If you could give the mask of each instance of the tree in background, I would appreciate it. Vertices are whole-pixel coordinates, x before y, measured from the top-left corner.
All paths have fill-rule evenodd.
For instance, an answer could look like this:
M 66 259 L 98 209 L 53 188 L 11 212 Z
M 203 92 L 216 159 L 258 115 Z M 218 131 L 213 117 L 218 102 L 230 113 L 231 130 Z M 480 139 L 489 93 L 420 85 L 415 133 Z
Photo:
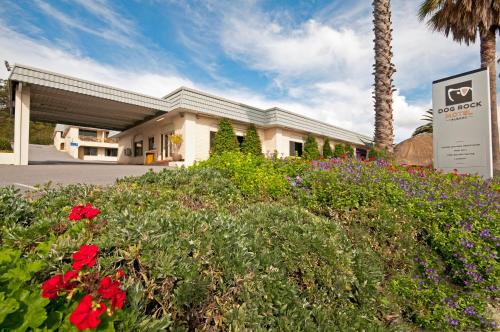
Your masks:
M 320 154 L 317 142 L 313 135 L 309 134 L 308 135 L 304 145 L 303 158 L 307 160 L 312 160 L 319 159 L 320 155 Z
M 500 169 L 500 145 L 498 127 L 497 100 L 496 81 L 496 34 L 500 29 L 500 1 L 496 0 L 464 0 L 460 1 L 438 0 L 424 0 L 420 7 L 419 16 L 421 20 L 430 17 L 428 23 L 431 28 L 436 31 L 443 32 L 447 37 L 451 33 L 453 39 L 459 43 L 463 42 L 467 45 L 476 41 L 479 33 L 480 47 L 481 67 L 485 68 L 488 67 L 490 75 L 491 122 L 492 126 L 493 163 L 496 170 Z
M 7 111 L 7 106 L 8 96 L 7 85 L 5 80 L 0 79 L 0 111 Z
M 222 119 L 219 123 L 218 130 L 215 136 L 213 149 L 212 152 L 214 154 L 218 154 L 227 151 L 239 151 L 239 145 L 231 123 L 226 119 Z
M 243 142 L 242 141 L 241 151 L 246 154 L 252 154 L 258 156 L 262 155 L 262 147 L 260 139 L 256 129 L 255 125 L 251 124 L 248 128 L 245 134 Z
M 331 147 L 330 144 L 329 138 L 325 138 L 323 146 L 323 157 L 326 158 L 330 158 L 333 156 L 333 152 Z
M 425 133 L 433 133 L 433 110 L 431 109 L 427 111 L 426 112 L 426 113 L 422 119 L 420 119 L 426 122 L 426 123 L 416 128 L 412 135 L 413 136 L 414 136 Z
M 374 139 L 376 147 L 382 149 L 393 150 L 393 111 L 392 107 L 393 81 L 392 76 L 395 71 L 395 67 L 392 61 L 392 37 L 390 0 L 373 0 L 374 31 L 375 37 L 374 41 L 375 59 L 374 69 L 375 83 L 374 97 L 375 101 L 375 132 Z
M 336 143 L 334 147 L 334 151 L 333 155 L 335 158 L 339 158 L 345 154 L 345 148 L 344 144 L 340 143 Z

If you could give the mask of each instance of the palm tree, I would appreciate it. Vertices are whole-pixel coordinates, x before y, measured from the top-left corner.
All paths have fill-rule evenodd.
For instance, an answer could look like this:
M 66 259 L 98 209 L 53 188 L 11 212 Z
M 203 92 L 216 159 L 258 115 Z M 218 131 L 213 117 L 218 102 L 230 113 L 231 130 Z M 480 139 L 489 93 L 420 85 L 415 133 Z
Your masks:
M 493 151 L 493 161 L 495 169 L 500 169 L 500 145 L 498 129 L 497 101 L 496 84 L 496 34 L 500 29 L 500 0 L 425 0 L 420 6 L 419 16 L 422 21 L 429 16 L 428 25 L 436 31 L 442 32 L 447 36 L 451 34 L 453 39 L 459 43 L 463 42 L 467 45 L 476 41 L 478 34 L 480 41 L 481 66 L 489 68 L 490 89 L 491 103 L 491 115 Z
M 374 95 L 375 103 L 375 132 L 374 139 L 376 147 L 393 152 L 393 116 L 392 105 L 393 81 L 392 76 L 395 72 L 395 68 L 391 61 L 393 53 L 391 44 L 392 38 L 390 0 L 373 0 L 374 31 L 375 37 L 374 41 L 375 59 L 374 69 L 375 83 Z
M 416 136 L 420 134 L 427 133 L 433 133 L 433 110 L 431 109 L 427 111 L 426 112 L 426 113 L 422 119 L 420 119 L 426 122 L 426 123 L 416 128 L 412 136 Z

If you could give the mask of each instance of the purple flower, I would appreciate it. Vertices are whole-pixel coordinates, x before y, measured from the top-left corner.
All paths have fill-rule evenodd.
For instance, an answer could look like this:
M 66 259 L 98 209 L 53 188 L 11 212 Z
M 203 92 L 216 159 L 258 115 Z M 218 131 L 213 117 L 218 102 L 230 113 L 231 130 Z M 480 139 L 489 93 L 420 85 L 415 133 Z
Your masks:
M 479 236 L 483 238 L 489 238 L 491 236 L 491 232 L 487 229 L 484 229 L 480 231 Z
M 459 323 L 460 322 L 456 319 L 450 319 L 449 317 L 448 322 L 451 326 L 457 326 Z
M 468 307 L 464 309 L 464 314 L 470 317 L 470 316 L 474 316 L 476 313 L 475 309 L 473 308 L 475 307 L 469 306 Z

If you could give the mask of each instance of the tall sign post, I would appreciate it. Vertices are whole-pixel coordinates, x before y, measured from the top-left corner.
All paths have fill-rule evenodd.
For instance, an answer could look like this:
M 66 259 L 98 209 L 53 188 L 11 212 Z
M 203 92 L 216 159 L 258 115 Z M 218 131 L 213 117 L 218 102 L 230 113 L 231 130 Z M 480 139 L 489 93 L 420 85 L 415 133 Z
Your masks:
M 433 83 L 432 97 L 433 101 L 433 151 L 435 168 L 447 172 L 452 172 L 456 170 L 460 173 L 476 174 L 486 178 L 493 177 L 491 124 L 490 109 L 490 98 L 489 75 L 487 68 L 480 69 L 435 81 Z

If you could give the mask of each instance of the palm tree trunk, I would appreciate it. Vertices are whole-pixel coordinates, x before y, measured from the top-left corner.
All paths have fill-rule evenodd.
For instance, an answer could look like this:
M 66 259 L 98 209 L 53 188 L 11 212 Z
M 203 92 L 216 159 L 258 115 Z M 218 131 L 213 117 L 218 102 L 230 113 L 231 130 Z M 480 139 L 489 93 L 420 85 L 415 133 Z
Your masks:
M 375 144 L 378 148 L 385 149 L 392 152 L 393 148 L 393 114 L 392 105 L 393 81 L 392 76 L 395 71 L 394 66 L 391 61 L 392 57 L 392 49 L 391 45 L 392 37 L 390 0 L 373 0 L 374 29 L 375 39 L 374 38 L 375 62 L 374 66 L 375 86 L 374 96 L 375 102 L 375 133 L 374 138 Z
M 481 41 L 480 46 L 481 50 L 481 67 L 489 67 L 490 91 L 491 113 L 492 136 L 493 160 L 493 166 L 495 170 L 500 170 L 500 146 L 498 126 L 497 100 L 496 77 L 496 30 L 492 27 L 488 32 L 481 36 Z

